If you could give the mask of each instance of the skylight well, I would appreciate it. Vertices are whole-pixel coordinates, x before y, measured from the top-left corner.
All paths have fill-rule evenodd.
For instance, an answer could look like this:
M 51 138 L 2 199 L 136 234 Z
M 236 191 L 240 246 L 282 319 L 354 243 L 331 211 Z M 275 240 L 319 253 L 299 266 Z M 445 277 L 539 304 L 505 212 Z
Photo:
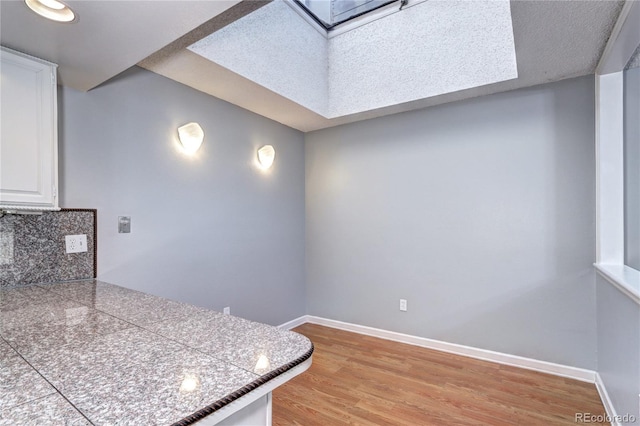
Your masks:
M 189 46 L 188 50 L 257 84 L 325 118 L 331 119 L 369 111 L 517 78 L 517 66 L 509 0 L 390 1 L 386 0 L 294 0 L 275 0 Z M 315 11 L 313 20 L 299 8 L 305 5 Z

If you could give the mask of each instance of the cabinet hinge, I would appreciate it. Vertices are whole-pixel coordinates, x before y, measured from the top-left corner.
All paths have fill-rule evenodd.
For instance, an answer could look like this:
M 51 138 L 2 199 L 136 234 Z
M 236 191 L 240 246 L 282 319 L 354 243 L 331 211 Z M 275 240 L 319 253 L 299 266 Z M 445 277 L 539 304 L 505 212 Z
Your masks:
M 52 187 L 53 198 L 57 198 L 57 188 L 54 184 Z

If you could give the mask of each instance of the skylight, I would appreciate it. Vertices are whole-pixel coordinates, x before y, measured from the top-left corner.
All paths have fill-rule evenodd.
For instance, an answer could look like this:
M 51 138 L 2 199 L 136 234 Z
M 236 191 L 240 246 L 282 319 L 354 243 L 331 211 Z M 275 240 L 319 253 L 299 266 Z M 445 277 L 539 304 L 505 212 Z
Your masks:
M 285 0 L 275 0 L 189 46 L 188 50 L 269 90 L 325 118 L 331 119 L 374 110 L 517 78 L 517 66 L 509 0 L 483 0 L 411 1 L 401 9 L 399 0 L 391 5 L 392 13 L 351 28 L 353 21 L 335 29 L 330 37 L 317 25 L 310 25 L 306 15 Z M 329 0 L 305 0 L 328 4 Z M 382 7 L 375 15 L 390 7 Z
M 318 23 L 323 26 L 326 30 L 330 30 L 336 26 L 343 23 L 389 4 L 400 0 L 293 0 Z

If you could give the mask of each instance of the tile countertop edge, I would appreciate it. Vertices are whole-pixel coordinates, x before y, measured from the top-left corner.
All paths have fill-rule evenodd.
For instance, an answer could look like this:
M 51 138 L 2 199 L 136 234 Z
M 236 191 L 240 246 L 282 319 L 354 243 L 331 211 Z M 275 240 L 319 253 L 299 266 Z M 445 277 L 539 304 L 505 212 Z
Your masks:
M 303 355 L 295 360 L 276 369 L 246 385 L 236 391 L 213 403 L 199 410 L 187 417 L 173 424 L 172 426 L 186 426 L 191 425 L 203 419 L 242 397 L 282 375 L 310 359 L 314 348 L 312 343 L 310 349 Z M 306 370 L 310 364 L 305 369 L 301 370 L 298 374 Z M 237 410 L 235 410 L 228 415 L 230 415 Z
M 311 347 L 307 352 L 297 359 L 278 368 L 264 375 L 214 403 L 205 407 L 175 423 L 171 426 L 186 426 L 194 424 L 217 412 L 232 403 L 238 400 L 253 391 L 288 372 L 292 372 L 297 367 L 303 367 L 294 374 L 272 388 L 269 388 L 259 395 L 247 402 L 247 404 L 269 392 L 294 376 L 306 371 L 311 365 L 310 360 L 314 351 L 314 347 L 311 342 Z M 238 407 L 237 410 L 230 411 L 227 415 L 231 415 L 243 407 Z

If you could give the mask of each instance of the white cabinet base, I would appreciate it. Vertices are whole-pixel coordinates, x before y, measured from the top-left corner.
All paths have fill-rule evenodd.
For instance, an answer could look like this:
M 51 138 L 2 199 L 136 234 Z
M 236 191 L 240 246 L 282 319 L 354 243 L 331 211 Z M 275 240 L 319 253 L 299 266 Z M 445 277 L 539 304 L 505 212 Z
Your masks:
M 271 426 L 272 424 L 271 414 L 272 402 L 272 397 L 271 392 L 247 406 L 241 410 L 223 420 L 216 425 L 220 426 Z
M 197 426 L 210 426 L 214 425 L 225 426 L 271 426 L 272 422 L 272 401 L 271 392 L 279 386 L 305 371 L 312 365 L 312 357 L 304 362 L 280 375 L 254 390 L 227 405 L 196 423 Z

